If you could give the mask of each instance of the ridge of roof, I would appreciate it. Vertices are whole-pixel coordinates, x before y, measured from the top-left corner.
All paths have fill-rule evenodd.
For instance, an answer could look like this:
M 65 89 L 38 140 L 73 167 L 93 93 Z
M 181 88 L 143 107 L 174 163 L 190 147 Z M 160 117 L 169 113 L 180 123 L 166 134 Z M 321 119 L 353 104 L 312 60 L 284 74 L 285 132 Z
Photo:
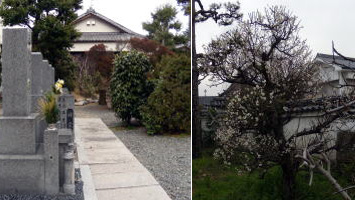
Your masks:
M 87 16 L 91 15 L 95 16 L 104 21 L 105 21 L 113 26 L 126 32 L 130 34 L 134 35 L 138 37 L 146 37 L 142 35 L 131 30 L 116 22 L 95 11 L 94 9 L 90 7 L 87 11 L 79 16 L 77 16 L 79 17 L 72 22 L 74 24 L 75 24 L 81 21 Z
M 321 53 L 317 53 L 316 58 L 320 57 L 321 58 L 328 58 L 333 59 L 333 55 Z M 342 57 L 334 55 L 334 57 L 335 59 L 344 60 Z M 355 58 L 349 57 L 346 58 L 354 59 L 355 61 Z
M 335 64 L 340 67 L 344 69 L 354 70 L 355 68 L 355 62 L 352 62 L 341 57 L 339 56 L 328 55 L 330 54 L 317 53 L 315 59 L 318 59 L 327 64 Z M 355 58 L 347 57 L 347 58 L 355 60 Z

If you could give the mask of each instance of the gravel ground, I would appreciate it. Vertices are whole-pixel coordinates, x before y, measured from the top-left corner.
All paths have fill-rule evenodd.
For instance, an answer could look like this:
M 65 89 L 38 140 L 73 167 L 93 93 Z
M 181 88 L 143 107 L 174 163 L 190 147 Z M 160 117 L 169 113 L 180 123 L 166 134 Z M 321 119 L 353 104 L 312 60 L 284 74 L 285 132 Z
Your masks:
M 190 200 L 191 190 L 191 140 L 190 136 L 172 136 L 168 135 L 164 136 L 148 136 L 143 128 L 139 128 L 132 130 L 120 130 L 116 128 L 112 128 L 116 135 L 136 157 L 152 174 L 173 200 Z M 121 122 L 117 121 L 112 111 L 108 110 L 106 107 L 92 104 L 75 108 L 75 116 L 81 118 L 100 117 L 108 127 L 114 127 L 121 124 Z
M 83 183 L 81 180 L 81 176 L 80 171 L 81 170 L 77 169 L 75 171 L 76 182 L 75 180 L 76 192 L 75 190 L 76 194 L 74 195 L 59 195 L 55 196 L 51 195 L 28 195 L 12 194 L 6 195 L 4 194 L 0 195 L 0 200 L 84 200 L 83 191 Z

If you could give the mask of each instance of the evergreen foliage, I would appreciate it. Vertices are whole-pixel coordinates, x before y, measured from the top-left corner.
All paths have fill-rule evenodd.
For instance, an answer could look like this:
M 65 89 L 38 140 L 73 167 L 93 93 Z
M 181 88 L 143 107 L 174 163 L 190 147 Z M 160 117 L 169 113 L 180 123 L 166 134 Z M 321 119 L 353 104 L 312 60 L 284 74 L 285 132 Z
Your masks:
M 82 0 L 58 0 L 56 1 L 50 0 L 32 1 L 22 0 L 4 0 L 0 8 L 0 15 L 2 18 L 5 26 L 9 25 L 10 26 L 19 25 L 29 27 L 32 31 L 32 43 L 33 51 L 40 51 L 43 55 L 56 70 L 56 78 L 64 79 L 68 88 L 73 90 L 73 85 L 75 64 L 72 59 L 68 51 L 68 49 L 72 47 L 74 41 L 79 35 L 72 23 L 77 17 L 76 11 L 81 8 Z
M 184 44 L 190 39 L 186 35 L 177 33 L 175 34 L 170 31 L 172 30 L 178 32 L 181 30 L 182 23 L 176 19 L 177 11 L 173 6 L 167 4 L 162 7 L 157 9 L 154 13 L 151 14 L 152 18 L 152 22 L 147 22 L 143 23 L 143 27 L 148 33 L 148 38 L 157 41 L 163 45 L 172 48 L 178 44 Z
M 110 88 L 112 107 L 117 116 L 123 120 L 129 125 L 132 117 L 138 119 L 142 119 L 139 111 L 139 107 L 146 103 L 147 99 L 149 95 L 153 89 L 153 85 L 147 78 L 148 72 L 152 70 L 152 66 L 149 61 L 148 57 L 143 53 L 135 51 L 128 52 L 122 52 L 121 55 L 117 55 L 114 60 L 114 67 L 112 77 L 111 76 Z
M 143 122 L 149 134 L 153 134 L 165 132 L 171 132 L 175 133 L 182 132 L 189 132 L 190 128 L 190 117 L 191 109 L 190 101 L 191 97 L 190 92 L 190 57 L 187 55 L 180 54 L 182 55 L 164 56 L 160 63 L 157 66 L 160 72 L 160 74 L 158 78 L 154 80 L 156 84 L 155 89 L 149 97 L 147 104 L 141 107 L 141 113 L 143 118 Z

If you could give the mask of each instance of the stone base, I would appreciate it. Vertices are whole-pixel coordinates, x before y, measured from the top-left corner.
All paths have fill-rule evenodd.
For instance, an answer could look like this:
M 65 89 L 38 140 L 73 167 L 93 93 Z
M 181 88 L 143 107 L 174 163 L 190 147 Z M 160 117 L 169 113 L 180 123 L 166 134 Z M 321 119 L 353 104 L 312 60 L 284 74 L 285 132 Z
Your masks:
M 36 154 L 36 136 L 39 130 L 38 126 L 39 126 L 40 119 L 39 114 L 32 114 L 31 116 L 21 117 L 0 117 L 0 154 Z
M 75 193 L 75 184 L 64 184 L 63 186 L 63 190 L 65 194 L 74 195 Z
M 43 155 L 0 155 L 0 194 L 45 194 L 45 182 L 44 171 L 45 161 Z

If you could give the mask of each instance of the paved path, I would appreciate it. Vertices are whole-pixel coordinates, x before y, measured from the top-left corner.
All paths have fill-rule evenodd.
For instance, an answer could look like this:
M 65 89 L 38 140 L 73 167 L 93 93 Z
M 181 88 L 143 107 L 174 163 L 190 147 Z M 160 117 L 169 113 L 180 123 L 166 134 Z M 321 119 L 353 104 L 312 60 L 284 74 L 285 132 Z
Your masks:
M 136 127 L 131 130 L 123 128 L 121 120 L 117 119 L 114 112 L 106 107 L 95 104 L 87 104 L 89 105 L 75 107 L 75 118 L 99 118 L 113 131 L 116 136 L 129 150 L 139 161 L 154 177 L 167 193 L 172 200 L 191 200 L 191 137 L 186 135 L 156 135 L 152 136 L 148 135 L 143 127 L 138 128 Z
M 125 146 L 99 118 L 75 118 L 75 126 L 76 142 L 78 146 L 78 155 L 79 163 L 84 183 L 84 192 L 85 200 L 160 200 L 170 200 L 168 195 L 149 172 L 134 156 Z

